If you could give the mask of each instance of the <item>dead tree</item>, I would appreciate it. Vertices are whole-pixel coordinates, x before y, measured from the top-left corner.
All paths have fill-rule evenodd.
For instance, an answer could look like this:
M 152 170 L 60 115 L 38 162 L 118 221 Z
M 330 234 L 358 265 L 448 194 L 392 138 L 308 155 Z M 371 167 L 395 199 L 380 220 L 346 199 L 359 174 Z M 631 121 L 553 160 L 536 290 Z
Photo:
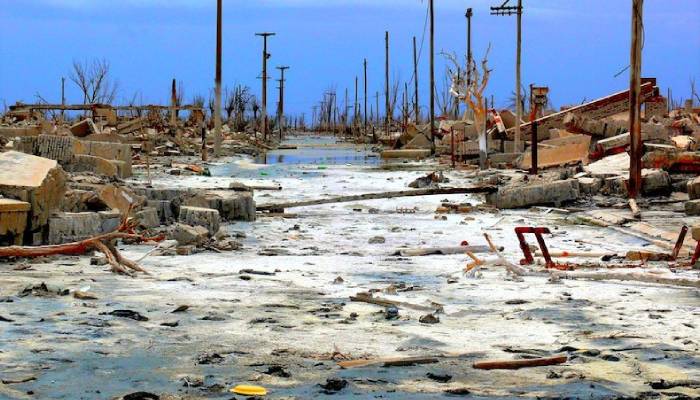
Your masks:
M 452 77 L 452 83 L 450 92 L 456 100 L 465 102 L 468 107 L 473 110 L 474 116 L 474 123 L 479 136 L 480 168 L 486 168 L 487 145 L 486 128 L 487 109 L 485 103 L 484 92 L 488 83 L 491 70 L 488 69 L 488 55 L 490 51 L 491 45 L 489 44 L 481 64 L 481 72 L 476 66 L 473 61 L 469 61 L 468 69 L 472 78 L 470 83 L 468 84 L 466 79 L 463 79 L 455 73 Z M 457 68 L 459 64 L 455 55 L 451 54 L 443 53 Z M 466 109 L 464 117 L 466 119 Z
M 153 241 L 161 241 L 164 237 L 151 238 L 147 238 L 134 232 L 134 222 L 128 219 L 131 208 L 124 215 L 121 223 L 115 231 L 86 239 L 82 241 L 62 244 L 58 245 L 40 246 L 18 246 L 0 247 L 0 258 L 5 257 L 27 257 L 31 258 L 48 256 L 53 255 L 80 255 L 92 250 L 98 251 L 104 254 L 113 272 L 128 275 L 132 275 L 136 272 L 148 273 L 135 262 L 123 257 L 114 245 L 114 241 L 120 239 L 138 242 Z
M 115 99 L 118 89 L 118 82 L 111 80 L 109 76 L 110 68 L 110 64 L 105 60 L 94 59 L 90 62 L 86 61 L 82 62 L 74 61 L 72 70 L 69 77 L 78 87 L 83 94 L 85 104 L 111 104 Z

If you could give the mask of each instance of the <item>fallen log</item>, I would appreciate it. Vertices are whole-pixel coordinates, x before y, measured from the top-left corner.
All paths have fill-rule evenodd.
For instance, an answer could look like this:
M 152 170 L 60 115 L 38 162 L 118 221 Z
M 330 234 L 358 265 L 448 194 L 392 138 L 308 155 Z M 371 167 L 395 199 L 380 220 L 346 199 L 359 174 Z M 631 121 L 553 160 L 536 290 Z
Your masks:
M 486 246 L 456 246 L 452 247 L 444 247 L 422 248 L 398 249 L 389 255 L 407 257 L 416 256 L 439 255 L 464 254 L 469 252 L 476 253 L 486 253 L 491 250 Z
M 473 368 L 486 370 L 501 369 L 507 369 L 511 370 L 523 368 L 555 365 L 564 363 L 568 361 L 568 356 L 562 355 L 558 356 L 543 358 L 528 359 L 514 360 L 497 360 L 481 361 L 473 363 Z
M 271 204 L 259 205 L 255 208 L 259 211 L 278 211 L 290 208 L 327 204 L 357 201 L 379 199 L 384 199 L 402 197 L 424 196 L 435 195 L 458 194 L 489 193 L 497 192 L 496 186 L 473 186 L 475 187 L 451 188 L 432 188 L 413 190 L 396 191 L 334 197 L 323 199 L 309 200 Z
M 57 255 L 79 255 L 84 254 L 91 250 L 96 250 L 102 252 L 110 265 L 113 272 L 122 274 L 131 275 L 135 272 L 149 273 L 136 263 L 122 256 L 120 252 L 114 247 L 113 241 L 119 239 L 126 239 L 138 242 L 149 241 L 153 240 L 158 241 L 163 239 L 162 237 L 154 238 L 146 238 L 142 236 L 131 232 L 133 228 L 132 222 L 128 220 L 129 211 L 127 212 L 120 225 L 115 231 L 90 238 L 81 241 L 62 244 L 58 245 L 36 246 L 16 246 L 0 247 L 0 258 L 7 257 L 25 257 L 30 258 Z
M 350 296 L 351 301 L 361 302 L 378 305 L 385 307 L 392 306 L 415 309 L 414 310 L 431 312 L 442 311 L 442 305 L 437 305 L 433 307 L 398 301 L 375 297 L 365 293 L 359 293 L 355 296 Z
M 362 367 L 381 364 L 385 367 L 396 366 L 408 366 L 420 364 L 438 363 L 438 358 L 431 356 L 419 356 L 415 357 L 404 357 L 388 358 L 366 359 L 353 360 L 341 361 L 337 363 L 342 369 Z
M 563 279 L 583 279 L 603 281 L 606 280 L 632 281 L 636 282 L 661 284 L 696 288 L 700 288 L 700 279 L 684 278 L 671 276 L 666 273 L 662 275 L 648 272 L 628 272 L 606 271 L 551 271 L 551 275 L 556 278 Z

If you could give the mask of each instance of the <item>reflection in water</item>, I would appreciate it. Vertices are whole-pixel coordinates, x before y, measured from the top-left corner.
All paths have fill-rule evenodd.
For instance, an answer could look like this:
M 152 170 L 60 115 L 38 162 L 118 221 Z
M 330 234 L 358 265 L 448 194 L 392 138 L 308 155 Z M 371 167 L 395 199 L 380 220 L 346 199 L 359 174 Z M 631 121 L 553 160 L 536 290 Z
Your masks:
M 259 165 L 246 167 L 233 163 L 211 167 L 210 170 L 213 176 L 234 176 L 242 178 L 274 178 L 286 176 L 300 176 L 309 177 L 317 174 L 322 170 L 328 165 L 376 165 L 380 163 L 379 158 L 368 149 L 358 146 L 352 146 L 332 147 L 336 139 L 328 137 L 291 137 L 283 144 L 298 145 L 297 149 L 280 149 L 261 154 L 254 159 L 254 163 Z M 311 166 L 311 170 L 305 166 Z M 301 168 L 292 168 L 297 166 Z

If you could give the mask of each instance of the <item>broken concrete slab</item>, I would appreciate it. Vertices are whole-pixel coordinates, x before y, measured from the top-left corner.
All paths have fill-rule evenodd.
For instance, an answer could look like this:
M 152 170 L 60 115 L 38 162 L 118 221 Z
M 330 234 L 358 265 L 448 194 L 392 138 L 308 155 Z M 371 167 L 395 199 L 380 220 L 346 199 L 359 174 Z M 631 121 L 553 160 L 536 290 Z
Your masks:
M 70 126 L 70 130 L 72 134 L 76 137 L 85 137 L 91 134 L 96 134 L 101 133 L 97 127 L 94 122 L 91 118 L 86 118 L 88 119 L 81 120 Z
M 517 186 L 501 187 L 498 192 L 490 194 L 486 196 L 487 203 L 502 209 L 519 208 L 535 205 L 542 205 L 553 204 L 557 206 L 568 201 L 572 201 L 578 199 L 580 192 L 578 180 L 574 179 L 570 179 L 551 182 L 533 183 Z
M 139 227 L 146 229 L 151 229 L 160 226 L 161 222 L 158 212 L 155 208 L 147 207 L 142 210 L 135 213 L 133 218 L 137 222 Z
M 579 177 L 578 180 L 581 193 L 587 195 L 594 195 L 598 193 L 601 189 L 603 185 L 603 180 L 599 178 L 591 177 Z
M 586 135 L 575 135 L 556 139 L 544 140 L 538 147 L 538 168 L 545 168 L 577 163 L 587 164 L 591 140 L 591 137 Z M 522 154 L 522 158 L 518 163 L 520 169 L 530 169 L 532 166 L 531 157 L 532 155 L 531 150 L 527 150 Z
M 668 172 L 661 170 L 642 170 L 642 193 L 645 195 L 669 195 L 672 189 L 672 182 Z
M 128 188 L 114 186 L 116 185 L 109 184 L 101 188 L 98 192 L 99 198 L 110 208 L 118 211 L 123 215 L 127 213 L 130 208 L 133 210 L 141 207 L 146 201 L 144 197 L 138 195 Z
M 29 203 L 31 207 L 27 228 L 25 232 L 24 244 L 41 244 L 45 238 L 46 228 L 50 216 L 52 212 L 59 209 L 66 190 L 66 175 L 56 161 L 15 151 L 0 153 L 0 195 Z
M 22 245 L 24 233 L 27 225 L 27 215 L 31 208 L 30 204 L 26 202 L 10 199 L 0 198 L 0 246 L 11 245 Z
M 83 240 L 92 237 L 114 231 L 118 228 L 121 221 L 120 213 L 113 211 L 101 211 L 99 212 L 65 213 L 59 213 L 51 217 L 49 221 L 49 228 L 48 243 L 53 245 Z
M 173 211 L 171 202 L 166 200 L 147 200 L 147 207 L 155 209 L 161 224 L 169 224 L 175 220 L 175 214 Z
M 179 214 L 179 222 L 187 225 L 196 226 L 202 226 L 206 228 L 211 236 L 215 235 L 220 229 L 220 216 L 218 210 L 209 208 L 189 206 L 181 206 Z
M 173 227 L 172 237 L 177 241 L 179 246 L 198 245 L 204 244 L 209 236 L 209 232 L 207 228 L 202 226 L 194 226 L 178 223 Z

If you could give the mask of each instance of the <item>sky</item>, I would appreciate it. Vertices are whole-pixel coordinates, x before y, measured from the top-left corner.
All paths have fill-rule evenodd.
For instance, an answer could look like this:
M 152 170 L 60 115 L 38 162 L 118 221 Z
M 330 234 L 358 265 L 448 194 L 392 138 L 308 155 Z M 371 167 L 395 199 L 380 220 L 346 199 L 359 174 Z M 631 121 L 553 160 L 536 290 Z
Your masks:
M 124 104 L 138 93 L 144 103 L 168 103 L 171 79 L 183 82 L 186 101 L 198 94 L 208 97 L 214 83 L 216 0 L 0 0 L 0 105 L 35 101 L 37 93 L 50 102 L 60 103 L 60 78 L 69 76 L 73 61 L 104 59 L 110 62 L 112 77 L 120 83 L 117 103 Z M 277 35 L 269 39 L 269 71 L 274 80 L 279 77 L 275 66 L 288 65 L 285 98 L 286 112 L 309 116 L 325 91 L 335 86 L 341 107 L 346 87 L 353 103 L 355 79 L 358 75 L 362 91 L 362 61 L 367 57 L 370 105 L 376 92 L 384 92 L 384 31 L 390 31 L 390 79 L 403 82 L 412 78 L 412 36 L 416 36 L 421 49 L 419 69 L 420 101 L 423 110 L 427 110 L 429 80 L 428 69 L 429 51 L 426 24 L 427 0 L 223 0 L 223 84 L 229 88 L 240 82 L 260 94 L 262 40 L 253 33 L 272 30 Z M 629 87 L 629 71 L 616 75 L 629 64 L 631 0 L 523 0 L 522 83 L 550 86 L 550 102 L 557 107 L 600 97 Z M 466 7 L 473 7 L 472 30 L 473 57 L 479 62 L 490 44 L 488 64 L 492 72 L 486 95 L 494 97 L 497 107 L 508 106 L 515 87 L 516 16 L 491 16 L 488 8 L 504 0 L 435 0 L 436 82 L 442 83 L 446 61 L 441 52 L 454 52 L 464 58 L 466 43 Z M 696 79 L 700 91 L 700 0 L 646 0 L 644 8 L 644 39 L 642 77 L 656 77 L 664 95 L 670 87 L 676 100 L 690 98 L 690 79 Z M 82 99 L 73 83 L 65 83 L 68 103 L 80 103 Z M 273 110 L 278 99 L 275 81 L 268 85 L 268 108 Z

